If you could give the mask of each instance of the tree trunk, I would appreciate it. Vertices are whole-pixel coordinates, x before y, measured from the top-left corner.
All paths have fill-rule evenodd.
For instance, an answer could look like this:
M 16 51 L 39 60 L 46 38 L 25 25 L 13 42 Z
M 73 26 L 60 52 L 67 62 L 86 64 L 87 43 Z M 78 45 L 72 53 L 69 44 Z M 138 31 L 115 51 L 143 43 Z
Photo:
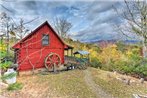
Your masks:
M 10 50 L 9 43 L 9 29 L 8 31 L 9 27 L 7 22 L 7 29 L 6 27 L 7 31 L 6 30 L 7 38 L 7 56 L 9 56 L 9 48 Z
M 147 49 L 146 45 L 147 47 L 146 42 L 146 38 L 143 42 L 143 47 L 142 51 L 143 53 L 143 57 L 146 58 L 147 56 Z

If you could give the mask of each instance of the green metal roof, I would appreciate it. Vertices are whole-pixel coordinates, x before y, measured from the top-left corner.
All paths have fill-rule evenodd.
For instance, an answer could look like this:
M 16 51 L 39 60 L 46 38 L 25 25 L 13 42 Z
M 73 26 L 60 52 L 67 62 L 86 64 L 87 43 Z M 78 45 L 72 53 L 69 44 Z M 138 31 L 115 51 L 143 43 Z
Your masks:
M 77 50 L 79 51 L 74 52 L 74 54 L 78 54 L 85 55 L 90 54 L 90 52 L 81 50 Z

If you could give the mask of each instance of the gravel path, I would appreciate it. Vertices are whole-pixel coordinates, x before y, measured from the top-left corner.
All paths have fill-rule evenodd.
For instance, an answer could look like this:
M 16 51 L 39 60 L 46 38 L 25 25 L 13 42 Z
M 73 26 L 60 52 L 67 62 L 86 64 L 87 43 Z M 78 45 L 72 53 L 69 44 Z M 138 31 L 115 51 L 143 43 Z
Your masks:
M 90 71 L 86 70 L 84 70 L 85 77 L 84 78 L 86 83 L 90 88 L 96 95 L 96 98 L 115 98 L 113 97 L 109 94 L 107 93 L 103 90 L 102 90 L 100 86 L 99 86 L 93 81 Z

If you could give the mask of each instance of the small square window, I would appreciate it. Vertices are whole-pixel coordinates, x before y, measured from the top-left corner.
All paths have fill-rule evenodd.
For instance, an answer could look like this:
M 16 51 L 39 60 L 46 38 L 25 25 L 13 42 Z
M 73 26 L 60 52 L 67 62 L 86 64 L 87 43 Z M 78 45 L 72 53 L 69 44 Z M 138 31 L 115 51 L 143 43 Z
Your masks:
M 43 34 L 42 39 L 42 44 L 43 46 L 48 45 L 49 45 L 49 35 L 45 34 Z

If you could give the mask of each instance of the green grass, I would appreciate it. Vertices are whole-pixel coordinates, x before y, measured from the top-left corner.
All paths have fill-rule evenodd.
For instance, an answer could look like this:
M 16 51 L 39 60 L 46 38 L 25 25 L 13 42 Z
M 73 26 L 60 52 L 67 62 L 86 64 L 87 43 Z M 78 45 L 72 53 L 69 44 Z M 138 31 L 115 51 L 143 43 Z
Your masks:
M 25 76 L 17 77 L 17 80 L 18 82 L 23 84 L 23 88 L 20 90 L 21 94 L 32 96 L 29 98 L 59 98 L 57 97 L 64 98 L 96 98 L 96 94 L 92 92 L 92 91 L 86 83 L 84 77 L 85 76 L 83 70 L 72 70 L 70 71 L 61 72 L 58 74 L 54 74 L 50 73 L 47 75 L 38 74 L 36 75 Z M 115 96 L 117 98 L 131 98 L 133 93 L 140 94 L 146 94 L 147 92 L 147 84 L 136 84 L 134 83 L 130 85 L 127 85 L 113 78 L 108 78 L 107 74 L 111 72 L 101 70 L 94 68 L 88 68 L 87 71 L 88 69 L 91 73 L 92 77 L 96 84 L 98 84 L 103 90 L 111 95 Z M 9 93 L 9 95 L 13 98 L 14 92 L 6 92 L 4 93 Z M 12 85 L 11 87 L 10 85 L 10 89 L 15 89 L 15 87 L 20 88 L 16 85 Z M 19 95 L 20 97 L 22 96 L 20 95 Z
M 13 83 L 15 84 L 10 84 L 7 89 L 9 91 L 18 90 L 22 89 L 23 85 L 20 83 Z
M 97 69 L 91 68 L 90 70 L 92 73 L 93 78 L 96 83 L 97 84 L 102 87 L 103 90 L 109 93 L 118 98 L 131 98 L 133 93 L 138 94 L 146 94 L 147 92 L 147 85 L 139 84 L 131 83 L 131 85 L 127 85 L 124 83 L 123 83 L 120 81 L 114 78 L 108 78 L 107 75 L 106 71 L 104 71 Z
M 39 80 L 39 83 L 44 83 L 45 81 L 47 85 L 50 85 L 50 89 L 55 90 L 57 92 L 58 92 L 59 95 L 70 98 L 96 98 L 95 94 L 93 93 L 92 92 L 87 86 L 84 79 L 84 73 L 80 70 L 72 70 L 74 71 L 63 72 L 59 74 L 44 76 L 41 75 Z M 46 82 L 47 81 L 49 82 Z

